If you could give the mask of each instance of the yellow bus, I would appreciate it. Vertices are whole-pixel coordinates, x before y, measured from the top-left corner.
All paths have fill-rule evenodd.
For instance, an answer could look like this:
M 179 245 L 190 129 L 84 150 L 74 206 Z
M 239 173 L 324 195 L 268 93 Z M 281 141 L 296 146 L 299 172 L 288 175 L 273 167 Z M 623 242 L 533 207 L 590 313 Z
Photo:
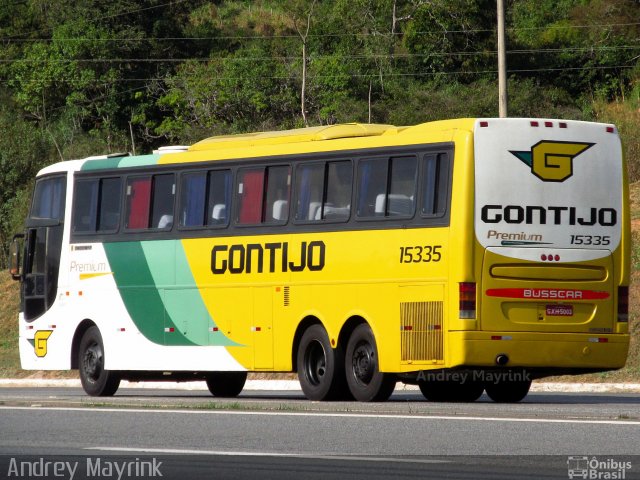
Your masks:
M 484 392 L 496 402 L 516 402 L 526 397 L 532 380 L 551 375 L 606 371 L 624 366 L 628 349 L 629 218 L 626 176 L 617 129 L 613 125 L 550 119 L 487 119 L 446 120 L 405 127 L 370 124 L 347 124 L 209 138 L 188 147 L 169 147 L 144 156 L 112 155 L 58 163 L 39 172 L 25 232 L 14 238 L 12 272 L 22 283 L 19 343 L 23 369 L 78 369 L 84 390 L 90 395 L 114 395 L 121 379 L 205 380 L 213 396 L 236 396 L 242 391 L 248 372 L 295 372 L 308 399 L 387 400 L 398 382 L 417 384 L 426 398 L 435 401 L 476 401 Z

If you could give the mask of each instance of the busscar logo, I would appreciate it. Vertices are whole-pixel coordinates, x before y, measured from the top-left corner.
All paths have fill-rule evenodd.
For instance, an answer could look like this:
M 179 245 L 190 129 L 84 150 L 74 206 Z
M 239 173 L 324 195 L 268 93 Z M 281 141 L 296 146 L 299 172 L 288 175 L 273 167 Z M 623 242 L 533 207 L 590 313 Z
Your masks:
M 532 146 L 531 151 L 511 151 L 509 152 L 530 167 L 533 174 L 542 180 L 548 182 L 562 182 L 572 176 L 573 172 L 573 159 L 596 144 L 589 143 L 553 141 L 543 140 Z

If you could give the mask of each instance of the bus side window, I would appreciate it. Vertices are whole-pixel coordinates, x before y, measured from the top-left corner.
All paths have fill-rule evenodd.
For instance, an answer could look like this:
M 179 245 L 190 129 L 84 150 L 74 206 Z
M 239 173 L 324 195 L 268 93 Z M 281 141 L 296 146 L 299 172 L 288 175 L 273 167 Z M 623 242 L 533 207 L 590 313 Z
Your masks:
M 263 217 L 265 223 L 285 223 L 288 219 L 288 211 L 290 191 L 291 175 L 289 166 L 275 166 L 266 168 L 267 177 Z
M 359 164 L 358 179 L 358 216 L 363 218 L 372 217 L 412 217 L 415 211 L 417 159 L 413 156 L 382 159 L 361 160 Z
M 151 176 L 129 178 L 127 182 L 127 214 L 126 229 L 170 229 L 173 224 L 173 211 L 175 191 L 175 179 L 173 174 L 160 174 Z
M 239 170 L 237 189 L 238 207 L 238 223 L 243 225 L 285 223 L 288 218 L 288 211 L 290 184 L 291 177 L 290 172 L 290 167 L 285 165 L 262 168 L 252 168 Z
M 122 183 L 120 178 L 106 178 L 100 180 L 100 200 L 99 205 L 97 230 L 100 232 L 117 231 L 120 221 L 121 187 Z
M 151 194 L 151 176 L 139 177 L 129 178 L 127 182 L 127 206 L 126 229 L 144 229 L 149 227 L 150 198 Z
M 180 200 L 180 227 L 227 226 L 228 213 L 230 207 L 231 187 L 231 170 L 213 170 L 206 172 L 185 173 L 182 177 Z
M 175 183 L 174 174 L 160 174 L 153 176 L 152 204 L 151 207 L 151 228 L 164 229 L 170 229 L 173 225 L 174 195 L 175 197 Z
M 384 211 L 385 216 L 395 216 L 410 217 L 414 215 L 415 206 L 417 171 L 417 159 L 413 156 L 395 157 L 390 159 L 390 171 L 389 190 Z
M 195 173 L 187 173 L 182 176 L 181 188 L 180 211 L 180 226 L 191 227 L 202 227 L 205 223 L 206 189 L 206 172 L 197 172 Z
M 350 216 L 353 171 L 352 170 L 351 161 L 333 161 L 327 163 L 326 174 L 325 197 L 322 208 L 322 218 L 327 220 L 346 221 Z
M 82 233 L 85 232 L 95 232 L 96 228 L 97 208 L 98 201 L 99 179 L 92 179 L 90 180 L 78 180 L 75 185 L 74 206 L 72 228 L 74 232 Z
M 237 220 L 239 224 L 260 224 L 262 217 L 262 202 L 264 186 L 264 168 L 257 169 L 244 169 L 239 172 L 237 185 L 238 213 Z
M 386 193 L 387 179 L 387 159 L 376 159 L 374 160 L 362 160 L 359 162 L 358 175 L 358 204 L 357 213 L 358 217 L 367 217 L 382 216 L 384 212 L 384 205 L 376 212 L 376 205 L 377 199 L 381 194 L 383 198 Z
M 121 182 L 120 178 L 105 178 L 103 179 L 81 179 L 76 182 L 75 187 L 72 230 L 76 233 L 115 232 L 119 226 L 120 212 Z
M 296 204 L 294 217 L 296 221 L 317 221 L 321 219 L 321 208 L 323 199 L 324 181 L 324 163 L 316 163 L 314 164 L 302 164 L 297 167 L 296 176 Z
M 422 205 L 421 212 L 424 217 L 439 217 L 445 214 L 446 203 L 448 168 L 448 155 L 444 153 L 426 155 L 424 159 L 422 181 Z
M 213 226 L 226 226 L 228 222 L 230 208 L 231 192 L 231 170 L 218 170 L 209 172 L 208 197 L 208 225 Z
M 64 214 L 65 208 L 64 203 L 65 199 L 66 181 L 64 177 L 56 177 L 52 178 L 45 178 L 37 181 L 30 212 L 30 218 L 42 218 L 60 220 L 64 220 Z

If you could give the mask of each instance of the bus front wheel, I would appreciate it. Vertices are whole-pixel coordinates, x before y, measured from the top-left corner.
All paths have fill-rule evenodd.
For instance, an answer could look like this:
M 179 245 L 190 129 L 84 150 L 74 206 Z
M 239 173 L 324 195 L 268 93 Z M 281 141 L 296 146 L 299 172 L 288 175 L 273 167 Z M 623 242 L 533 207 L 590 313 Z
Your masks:
M 210 372 L 206 378 L 206 383 L 209 390 L 213 396 L 224 398 L 230 398 L 237 397 L 243 389 L 247 378 L 247 372 Z
M 297 354 L 297 368 L 299 380 L 303 392 L 308 399 L 318 401 L 337 399 L 344 396 L 344 373 L 343 366 L 344 356 L 340 347 L 333 349 L 330 344 L 327 332 L 322 325 L 316 324 L 306 329 L 301 338 Z
M 98 327 L 92 325 L 84 334 L 79 346 L 78 362 L 80 378 L 83 389 L 89 396 L 110 396 L 114 395 L 118 388 L 120 383 L 120 377 L 117 372 L 105 370 L 104 365 L 104 348 L 102 338 Z
M 394 374 L 379 372 L 378 354 L 375 339 L 371 328 L 366 324 L 361 324 L 354 330 L 349 339 L 346 350 L 345 367 L 348 386 L 353 396 L 356 400 L 364 402 L 377 401 L 386 401 L 392 394 L 396 384 L 396 378 Z
M 527 395 L 531 386 L 531 380 L 524 380 L 520 381 L 503 381 L 496 383 L 489 383 L 485 384 L 485 390 L 488 396 L 494 401 L 500 403 L 517 403 L 524 399 Z

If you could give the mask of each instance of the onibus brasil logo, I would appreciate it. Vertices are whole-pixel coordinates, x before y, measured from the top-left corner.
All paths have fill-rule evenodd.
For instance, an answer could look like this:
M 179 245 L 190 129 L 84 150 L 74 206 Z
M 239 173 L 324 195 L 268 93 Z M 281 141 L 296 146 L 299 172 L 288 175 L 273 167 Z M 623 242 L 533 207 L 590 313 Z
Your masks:
M 515 156 L 531 168 L 531 172 L 543 181 L 552 182 L 562 182 L 573 175 L 573 159 L 594 145 L 594 143 L 586 143 L 554 141 L 543 140 L 532 146 L 531 151 L 509 151 Z

